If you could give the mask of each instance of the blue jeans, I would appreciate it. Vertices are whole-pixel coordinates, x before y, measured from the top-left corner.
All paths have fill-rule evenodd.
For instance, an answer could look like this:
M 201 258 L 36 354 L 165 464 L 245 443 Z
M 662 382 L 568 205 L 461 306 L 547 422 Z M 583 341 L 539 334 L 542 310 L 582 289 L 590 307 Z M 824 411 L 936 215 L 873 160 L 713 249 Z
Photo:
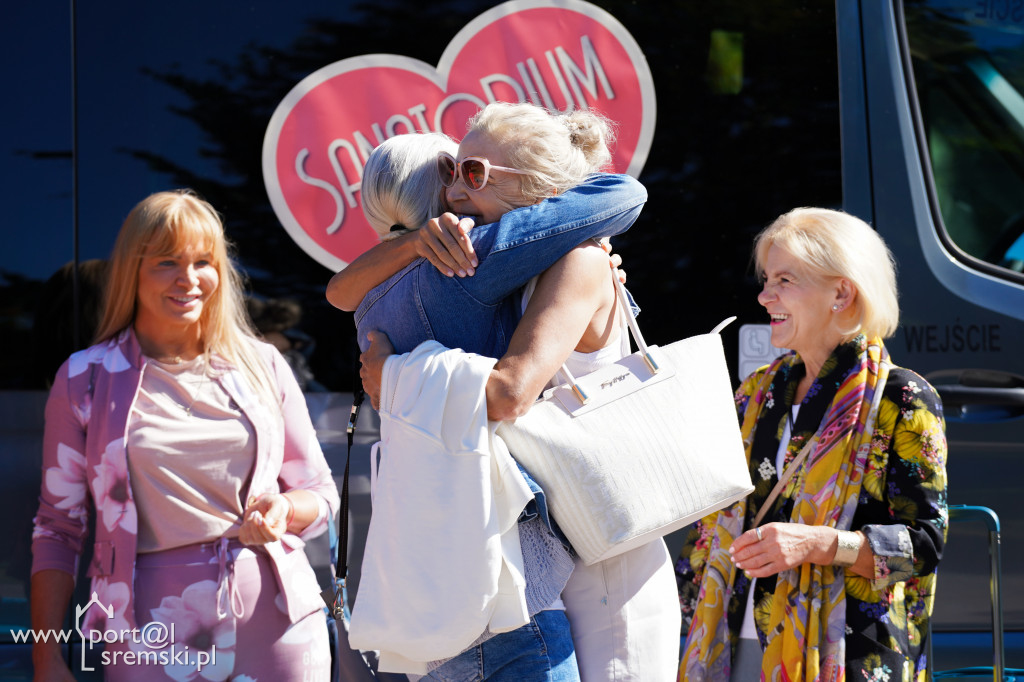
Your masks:
M 574 682 L 580 681 L 568 619 L 562 610 L 545 610 L 535 615 L 528 624 L 514 631 L 498 635 L 448 661 L 423 679 L 445 682 Z

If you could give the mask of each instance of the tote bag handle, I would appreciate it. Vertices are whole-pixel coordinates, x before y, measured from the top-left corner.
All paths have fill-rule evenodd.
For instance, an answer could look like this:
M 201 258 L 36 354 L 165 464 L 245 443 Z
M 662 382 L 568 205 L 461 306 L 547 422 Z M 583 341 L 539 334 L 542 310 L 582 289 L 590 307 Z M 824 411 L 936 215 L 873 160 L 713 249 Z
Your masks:
M 636 344 L 645 363 L 654 375 L 660 371 L 659 365 L 651 354 L 640 330 L 631 306 L 629 305 L 626 290 L 620 278 L 618 268 L 612 268 L 613 281 L 616 292 L 616 302 L 620 315 L 625 318 L 627 328 Z M 581 404 L 587 404 L 589 397 L 581 387 L 567 366 L 563 363 L 560 369 L 573 393 Z M 711 333 L 718 333 L 737 318 L 732 315 L 715 326 Z

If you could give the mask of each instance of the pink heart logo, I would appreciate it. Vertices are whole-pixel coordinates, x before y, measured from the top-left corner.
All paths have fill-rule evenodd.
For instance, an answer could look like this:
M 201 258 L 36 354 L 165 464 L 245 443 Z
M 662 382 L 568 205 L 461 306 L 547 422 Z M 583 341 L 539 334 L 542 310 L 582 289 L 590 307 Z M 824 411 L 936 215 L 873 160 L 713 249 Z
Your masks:
M 275 213 L 292 238 L 313 258 L 332 271 L 338 271 L 378 241 L 362 214 L 358 197 L 363 165 L 374 147 L 388 137 L 409 132 L 440 131 L 460 140 L 470 116 L 491 101 L 530 102 L 561 111 L 588 108 L 604 114 L 618 125 L 611 170 L 638 175 L 647 157 L 653 136 L 656 109 L 652 76 L 640 48 L 623 26 L 607 12 L 581 0 L 510 0 L 475 18 L 451 40 L 437 67 L 400 55 L 376 54 L 349 58 L 329 65 L 304 78 L 280 103 L 269 123 L 263 146 L 263 178 Z

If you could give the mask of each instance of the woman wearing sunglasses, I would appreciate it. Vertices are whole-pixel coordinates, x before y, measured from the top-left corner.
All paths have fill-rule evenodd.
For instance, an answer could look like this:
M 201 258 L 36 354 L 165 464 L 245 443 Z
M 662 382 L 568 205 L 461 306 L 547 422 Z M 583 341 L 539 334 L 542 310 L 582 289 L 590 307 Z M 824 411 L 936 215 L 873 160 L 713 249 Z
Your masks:
M 428 338 L 495 358 L 503 355 L 522 312 L 519 299 L 511 295 L 573 248 L 593 238 L 610 237 L 629 229 L 647 198 L 645 189 L 630 176 L 598 173 L 609 161 L 607 123 L 587 111 L 555 116 L 536 106 L 494 103 L 479 113 L 498 112 L 506 120 L 500 144 L 514 156 L 502 164 L 497 153 L 473 153 L 481 162 L 444 166 L 459 153 L 455 143 L 441 134 L 396 135 L 378 147 L 365 165 L 361 193 L 364 213 L 383 241 L 331 278 L 326 294 L 329 301 L 341 310 L 355 311 L 361 349 L 368 347 L 367 331 L 383 329 L 398 352 L 407 352 Z M 513 148 L 535 145 L 538 140 L 548 140 L 547 150 L 520 164 Z M 578 144 L 572 145 L 567 120 L 575 126 Z M 471 185 L 460 180 L 468 174 L 476 178 Z M 379 301 L 386 291 L 386 305 Z
M 491 277 L 508 275 L 505 303 L 517 314 L 521 304 L 511 293 L 549 262 L 536 262 L 532 249 L 566 227 L 534 219 L 518 236 L 506 229 L 504 262 L 496 260 L 492 229 L 528 212 L 516 206 L 544 207 L 576 204 L 562 219 L 589 221 L 605 212 L 605 203 L 617 189 L 607 183 L 623 176 L 595 176 L 567 191 L 557 189 L 608 161 L 604 123 L 591 115 L 553 116 L 531 105 L 489 105 L 476 118 L 458 151 L 442 149 L 435 159 L 445 198 L 452 210 L 487 224 L 470 232 L 471 242 L 454 215 L 427 222 L 426 228 L 407 237 L 439 270 L 419 262 L 418 268 L 436 278 L 451 275 L 461 257 L 475 258 L 479 264 L 475 277 L 447 279 L 452 289 L 467 290 Z M 583 680 L 674 680 L 678 651 L 679 614 L 669 556 L 661 540 L 614 561 L 590 567 L 578 565 L 563 594 Z M 486 381 L 486 408 L 491 419 L 510 419 L 524 412 L 565 358 L 575 372 L 621 356 L 607 256 L 595 246 L 580 246 L 561 259 L 541 277 L 523 321 L 506 352 L 500 339 L 493 342 L 491 357 L 504 353 Z M 408 140 L 391 139 L 372 154 L 364 175 L 364 211 L 382 233 L 395 215 L 377 209 L 397 204 L 391 197 L 399 192 L 405 200 L 415 193 L 407 190 L 423 172 L 370 173 L 404 164 L 374 164 L 392 155 L 388 148 L 404 142 L 424 148 L 427 136 L 405 136 Z M 374 343 L 363 357 L 365 384 L 372 397 L 379 397 L 382 366 L 391 349 L 383 335 L 370 333 Z M 353 280 L 377 267 L 376 278 L 390 257 L 394 269 L 396 247 L 373 249 L 367 257 L 380 259 L 371 267 L 357 260 Z M 438 674 L 459 671 L 474 658 L 488 659 L 488 641 L 448 663 Z M 596 135 L 602 155 L 592 158 L 559 150 L 585 148 Z M 365 314 L 377 291 L 373 291 L 356 314 L 362 340 L 368 329 Z M 419 185 L 421 210 L 439 195 Z M 469 344 L 437 335 L 446 345 L 481 352 Z M 486 319 L 465 320 L 490 336 L 496 329 L 486 327 Z M 386 329 L 399 352 L 411 350 Z M 442 313 L 461 318 L 460 302 Z M 385 192 L 374 181 L 383 174 L 390 178 Z M 363 297 L 357 286 L 345 292 L 352 298 Z M 579 239 L 560 242 L 562 253 Z M 464 251 L 455 242 L 474 245 Z M 488 270 L 504 266 L 504 274 Z M 331 282 L 336 287 L 344 273 Z

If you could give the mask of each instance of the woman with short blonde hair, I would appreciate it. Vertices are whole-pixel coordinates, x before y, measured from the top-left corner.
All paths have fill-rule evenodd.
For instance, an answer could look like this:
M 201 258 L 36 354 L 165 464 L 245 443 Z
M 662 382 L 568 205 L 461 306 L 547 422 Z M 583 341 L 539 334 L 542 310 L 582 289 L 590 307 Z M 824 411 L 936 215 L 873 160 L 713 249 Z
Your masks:
M 777 244 L 802 261 L 811 273 L 822 278 L 845 278 L 851 281 L 859 295 L 853 305 L 856 315 L 850 314 L 851 327 L 844 332 L 847 339 L 862 333 L 870 337 L 889 338 L 895 333 L 899 318 L 895 262 L 890 250 L 875 230 L 858 218 L 840 211 L 807 207 L 794 209 L 780 216 L 758 236 L 755 246 L 755 260 L 758 272 L 762 272 L 764 259 L 772 245 Z
M 790 351 L 746 377 L 735 394 L 754 491 L 744 500 L 695 524 L 677 563 L 681 605 L 689 626 L 679 678 L 693 681 L 744 682 L 755 679 L 830 680 L 929 679 L 931 668 L 929 623 L 947 526 L 946 441 L 941 399 L 924 378 L 893 363 L 882 339 L 895 331 L 898 321 L 894 263 L 882 239 L 862 220 L 839 211 L 801 207 L 779 217 L 757 237 L 754 253 L 763 288 L 757 298 L 770 318 L 772 346 Z

